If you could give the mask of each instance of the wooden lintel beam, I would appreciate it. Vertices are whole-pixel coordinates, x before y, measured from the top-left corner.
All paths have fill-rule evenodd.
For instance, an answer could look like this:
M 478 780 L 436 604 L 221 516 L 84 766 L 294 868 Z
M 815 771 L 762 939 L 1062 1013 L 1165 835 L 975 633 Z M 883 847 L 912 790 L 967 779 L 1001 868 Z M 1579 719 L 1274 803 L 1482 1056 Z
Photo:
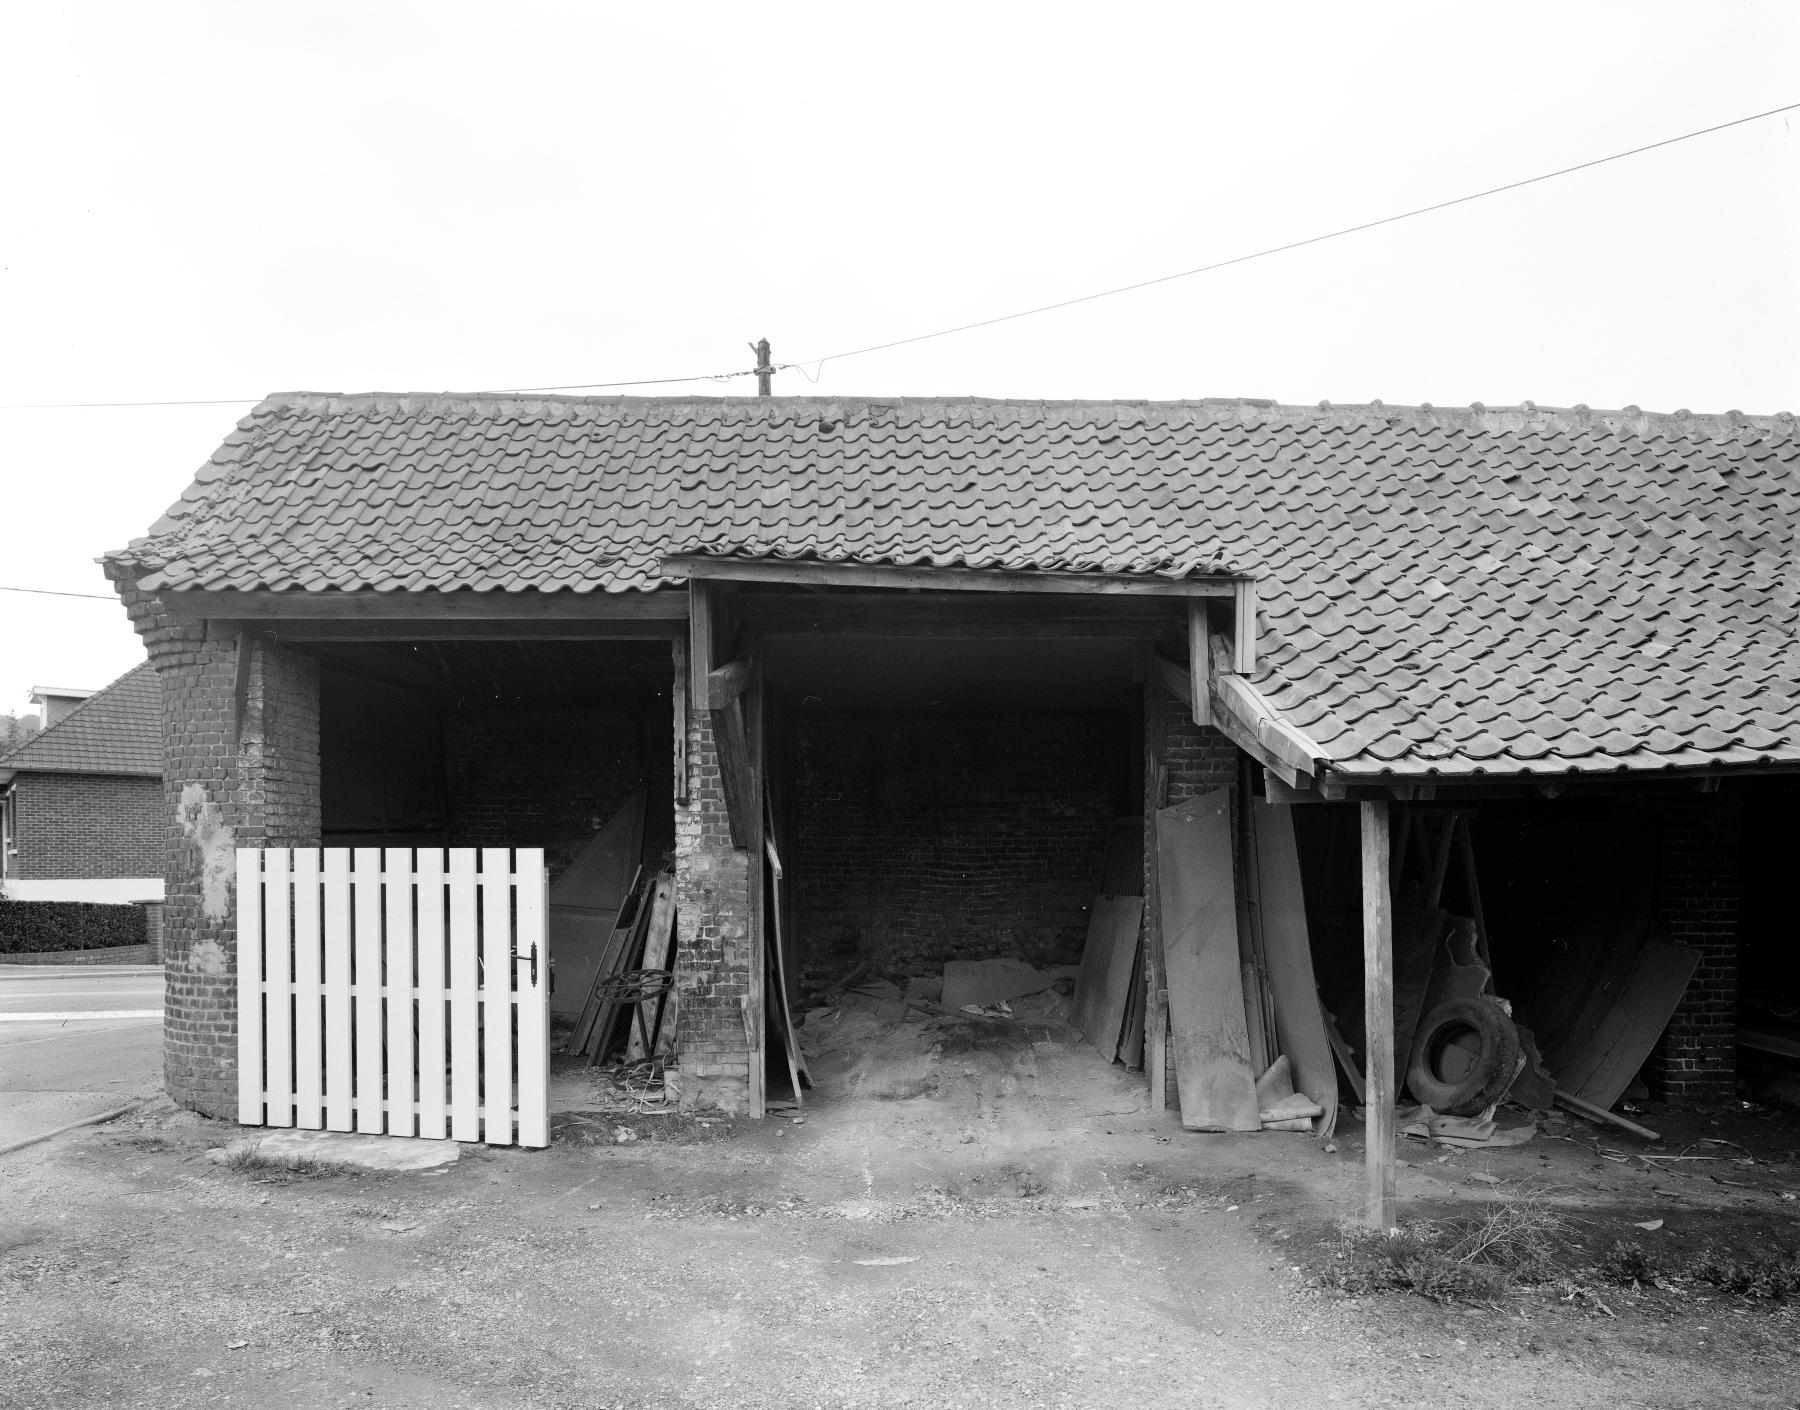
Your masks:
M 1300 773 L 1291 765 L 1269 750 L 1258 737 L 1254 728 L 1248 726 L 1234 713 L 1218 708 L 1220 702 L 1216 694 L 1214 700 L 1213 725 L 1235 745 L 1260 763 L 1290 788 L 1299 789 L 1308 776 Z
M 708 697 L 709 707 L 716 710 L 724 707 L 742 695 L 752 679 L 752 668 L 748 659 L 738 658 L 708 672 Z
M 1256 739 L 1264 752 L 1280 760 L 1286 771 L 1315 775 L 1324 756 L 1319 747 L 1298 730 L 1275 715 L 1256 689 L 1232 669 L 1232 647 L 1215 636 L 1212 645 L 1214 722 L 1223 728 L 1222 719 L 1229 717 Z
M 683 623 L 673 620 L 497 620 L 389 619 L 385 620 L 287 619 L 265 619 L 265 634 L 284 643 L 339 643 L 401 641 L 667 641 L 682 633 Z
M 1025 572 L 958 568 L 908 567 L 877 564 L 826 563 L 771 559 L 732 559 L 693 555 L 673 555 L 662 560 L 662 570 L 671 575 L 685 575 L 692 581 L 706 580 L 751 583 L 970 592 L 1039 593 L 1176 598 L 1233 596 L 1233 580 L 1225 577 L 1177 579 L 1092 573 Z
M 687 594 L 679 590 L 611 593 L 468 591 L 267 591 L 168 590 L 157 595 L 160 607 L 178 620 L 224 619 L 267 620 L 298 618 L 318 620 L 609 621 L 679 621 L 687 615 Z

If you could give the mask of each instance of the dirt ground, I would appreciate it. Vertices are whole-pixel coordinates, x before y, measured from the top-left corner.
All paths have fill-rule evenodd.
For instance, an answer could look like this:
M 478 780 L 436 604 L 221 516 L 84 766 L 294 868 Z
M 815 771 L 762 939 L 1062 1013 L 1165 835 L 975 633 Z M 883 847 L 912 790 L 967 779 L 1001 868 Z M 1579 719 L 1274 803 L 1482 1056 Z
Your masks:
M 0 1404 L 24 1407 L 400 1406 L 469 1407 L 1145 1406 L 1720 1407 L 1800 1405 L 1795 1307 L 1676 1289 L 1519 1290 L 1486 1307 L 1445 1307 L 1405 1294 L 1353 1298 L 1318 1285 L 1338 1221 L 1358 1209 L 1361 1146 L 1349 1125 L 1332 1153 L 1307 1135 L 1203 1136 L 1144 1106 L 1141 1080 L 1046 1027 L 884 1023 L 851 1012 L 825 1038 L 804 1120 L 753 1123 L 607 1113 L 597 1087 L 587 1110 L 563 1113 L 549 1151 L 468 1149 L 447 1171 L 419 1174 L 291 1173 L 208 1162 L 240 1130 L 154 1103 L 138 1115 L 19 1152 L 0 1163 Z M 1572 1269 L 1624 1237 L 1668 1247 L 1726 1240 L 1762 1248 L 1799 1243 L 1800 1123 L 1758 1109 L 1705 1117 L 1644 1114 L 1671 1125 L 1660 1151 L 1718 1158 L 1645 1163 L 1640 1143 L 1570 1122 L 1518 1149 L 1453 1155 L 1408 1142 L 1400 1192 L 1409 1213 L 1429 1215 L 1522 1196 L 1549 1201 L 1570 1216 Z

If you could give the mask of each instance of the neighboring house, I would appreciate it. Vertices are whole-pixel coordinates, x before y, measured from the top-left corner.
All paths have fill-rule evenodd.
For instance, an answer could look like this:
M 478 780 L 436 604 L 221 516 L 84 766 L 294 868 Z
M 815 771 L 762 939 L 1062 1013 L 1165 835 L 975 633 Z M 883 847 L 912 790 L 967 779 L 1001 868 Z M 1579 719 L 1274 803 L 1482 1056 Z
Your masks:
M 34 689 L 32 699 L 46 708 L 47 727 L 19 749 L 0 757 L 0 890 L 13 899 L 123 903 L 160 900 L 163 894 L 164 836 L 160 681 L 147 661 L 99 692 Z
M 1442 883 L 1459 811 L 1474 829 L 1501 991 L 1515 993 L 1563 957 L 1602 953 L 1620 927 L 1682 943 L 1701 964 L 1645 1074 L 1661 1097 L 1700 1101 L 1732 1097 L 1739 988 L 1800 990 L 1782 881 L 1800 832 L 1800 593 L 1794 573 L 1800 457 L 1794 418 L 1510 408 L 1292 407 L 1257 401 L 1065 403 L 884 399 L 619 399 L 291 395 L 270 398 L 244 419 L 163 520 L 106 565 L 171 696 L 166 774 L 182 809 L 168 857 L 170 1091 L 203 1111 L 235 1110 L 228 848 L 369 844 L 546 847 L 554 876 L 637 788 L 648 789 L 644 857 L 675 852 L 683 1102 L 762 1112 L 767 956 L 779 907 L 788 977 L 841 978 L 859 965 L 923 976 L 950 958 L 1075 959 L 1118 820 L 1143 816 L 1144 855 L 1155 868 L 1158 807 L 1222 787 L 1292 806 L 1321 988 L 1360 1015 L 1365 947 L 1387 944 L 1358 902 L 1358 870 L 1387 893 L 1386 840 Z M 1152 1092 L 1163 1052 L 1161 936 L 1146 932 Z

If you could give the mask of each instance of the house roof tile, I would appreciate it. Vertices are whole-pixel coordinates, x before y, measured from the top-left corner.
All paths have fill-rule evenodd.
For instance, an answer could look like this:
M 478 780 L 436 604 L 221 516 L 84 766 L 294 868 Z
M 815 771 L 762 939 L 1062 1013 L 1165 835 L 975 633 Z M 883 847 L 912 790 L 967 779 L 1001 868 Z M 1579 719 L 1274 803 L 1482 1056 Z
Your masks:
M 155 669 L 146 661 L 76 706 L 69 714 L 10 753 L 0 755 L 0 769 L 42 772 L 145 775 L 160 776 L 163 771 L 161 688 Z
M 1790 566 L 1800 519 L 1800 440 L 1793 417 L 1502 408 L 1292 407 L 1257 401 L 1071 403 L 856 399 L 671 399 L 292 395 L 270 398 L 243 420 L 149 535 L 112 557 L 149 590 L 632 592 L 679 583 L 662 561 L 677 552 L 897 564 L 1182 576 L 1233 571 L 1260 578 L 1260 657 L 1254 683 L 1274 709 L 1305 725 L 1345 774 L 1461 774 L 1800 762 L 1800 615 Z

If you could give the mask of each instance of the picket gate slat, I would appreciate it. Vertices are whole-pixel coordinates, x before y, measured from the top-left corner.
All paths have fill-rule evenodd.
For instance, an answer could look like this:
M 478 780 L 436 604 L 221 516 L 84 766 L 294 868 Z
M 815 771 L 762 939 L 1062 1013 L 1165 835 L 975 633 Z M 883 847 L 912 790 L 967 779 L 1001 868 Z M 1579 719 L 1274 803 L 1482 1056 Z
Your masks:
M 388 1134 L 412 1137 L 416 1130 L 416 1074 L 414 992 L 413 854 L 411 848 L 388 848 L 384 856 L 384 888 L 386 907 L 385 952 L 386 1045 L 385 1063 Z
M 325 1127 L 331 1131 L 347 1132 L 353 1129 L 352 962 L 352 894 L 349 851 L 334 847 L 323 851 L 324 975 Z
M 514 1142 L 510 1112 L 512 1104 L 512 906 L 510 849 L 486 848 L 481 850 L 482 880 L 482 921 L 481 932 L 483 1140 L 490 1145 L 505 1145 Z
M 248 849 L 238 849 L 238 1106 L 240 1123 L 539 1146 L 548 1144 L 548 958 L 543 849 L 394 848 Z
M 323 1124 L 321 913 L 319 850 L 295 849 L 292 854 L 293 893 L 294 1059 L 294 1126 L 315 1130 Z
M 546 873 L 543 848 L 518 848 L 515 863 L 515 904 L 517 957 L 512 967 L 517 1004 L 518 1143 L 525 1147 L 541 1147 L 548 1144 L 549 1033 L 548 1028 L 548 952 L 541 938 L 545 936 Z
M 239 1062 L 238 1066 L 239 1120 L 241 1124 L 260 1125 L 264 1119 L 263 1087 L 262 906 L 261 852 L 241 848 L 237 855 L 238 888 L 237 945 Z
M 383 962 L 382 943 L 381 851 L 377 848 L 353 848 L 353 956 L 354 1066 L 353 1107 L 357 1132 L 382 1132 L 384 1118 L 382 1003 Z
M 264 1027 L 266 1123 L 272 1126 L 290 1126 L 293 1122 L 291 854 L 287 848 L 267 848 L 263 860 L 263 1019 Z
M 478 909 L 474 851 L 456 848 L 449 861 L 450 963 L 449 1001 L 451 1034 L 450 1073 L 452 1138 L 459 1141 L 480 1141 L 481 1037 L 479 1003 Z
M 448 1108 L 446 1028 L 447 995 L 444 852 L 439 848 L 419 848 L 417 855 L 417 927 L 418 1043 L 417 1064 L 419 1084 L 418 1135 L 438 1140 L 446 1137 Z

